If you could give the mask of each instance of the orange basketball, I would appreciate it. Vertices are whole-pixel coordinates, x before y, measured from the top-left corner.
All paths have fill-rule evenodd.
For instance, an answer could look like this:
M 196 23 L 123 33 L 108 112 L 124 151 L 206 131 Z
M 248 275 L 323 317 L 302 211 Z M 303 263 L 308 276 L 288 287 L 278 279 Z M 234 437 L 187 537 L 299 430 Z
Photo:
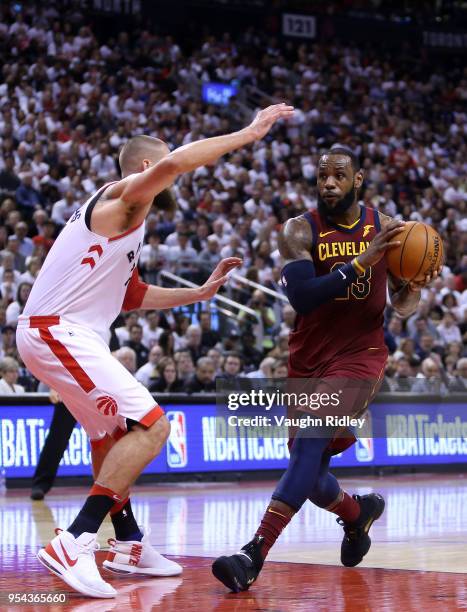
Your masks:
M 406 223 L 404 229 L 392 239 L 401 242 L 400 246 L 388 249 L 386 253 L 387 266 L 392 275 L 404 281 L 422 281 L 428 273 L 432 273 L 442 266 L 444 253 L 442 240 L 440 236 L 432 227 L 420 222 L 411 221 Z

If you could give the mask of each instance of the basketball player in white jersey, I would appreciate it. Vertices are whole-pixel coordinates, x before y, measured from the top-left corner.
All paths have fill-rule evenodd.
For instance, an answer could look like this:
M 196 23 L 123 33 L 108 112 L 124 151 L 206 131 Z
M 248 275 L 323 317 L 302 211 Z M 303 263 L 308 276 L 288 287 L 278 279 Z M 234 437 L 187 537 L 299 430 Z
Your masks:
M 157 456 L 168 438 L 170 427 L 162 409 L 147 390 L 111 355 L 106 342 L 109 327 L 121 310 L 144 309 L 166 309 L 210 299 L 227 279 L 227 273 L 242 263 L 235 256 L 221 261 L 204 285 L 195 289 L 173 289 L 149 286 L 138 279 L 137 264 L 143 243 L 145 218 L 157 196 L 171 185 L 177 176 L 203 165 L 214 163 L 219 157 L 264 137 L 276 121 L 292 116 L 294 108 L 280 103 L 260 111 L 252 123 L 241 131 L 188 144 L 171 153 L 163 142 L 152 137 L 136 136 L 126 143 L 119 154 L 123 180 L 104 186 L 71 217 L 51 249 L 31 292 L 17 329 L 17 346 L 24 363 L 37 378 L 57 390 L 70 411 L 87 431 L 91 442 L 93 471 L 95 482 L 82 509 L 67 530 L 62 530 L 38 555 L 39 560 L 74 589 L 87 596 L 107 598 L 116 596 L 114 588 L 102 579 L 94 558 L 97 531 L 109 511 L 117 536 L 103 566 L 116 572 L 169 576 L 178 574 L 183 570 L 178 564 L 164 558 L 153 549 L 134 519 L 129 498 L 129 489 L 147 464 Z

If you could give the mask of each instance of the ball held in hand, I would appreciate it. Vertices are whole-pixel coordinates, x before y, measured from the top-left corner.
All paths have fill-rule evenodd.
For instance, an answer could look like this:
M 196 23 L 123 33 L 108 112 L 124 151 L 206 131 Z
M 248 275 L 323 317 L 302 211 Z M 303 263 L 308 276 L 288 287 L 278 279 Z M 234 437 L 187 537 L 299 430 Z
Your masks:
M 441 268 L 444 255 L 443 243 L 439 234 L 432 227 L 420 222 L 410 221 L 405 223 L 403 230 L 396 237 L 401 244 L 388 250 L 386 254 L 387 266 L 392 275 L 397 278 L 408 282 L 412 281 L 419 282 L 423 281 L 428 274 L 433 275 L 434 271 Z

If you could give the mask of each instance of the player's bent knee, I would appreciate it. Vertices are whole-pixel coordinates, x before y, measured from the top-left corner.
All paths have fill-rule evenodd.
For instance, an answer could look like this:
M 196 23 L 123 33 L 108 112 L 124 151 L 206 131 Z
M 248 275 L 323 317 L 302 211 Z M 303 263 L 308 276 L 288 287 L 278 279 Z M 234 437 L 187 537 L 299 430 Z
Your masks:
M 170 432 L 170 424 L 166 416 L 162 415 L 158 420 L 149 427 L 148 427 L 146 431 L 148 436 L 154 444 L 159 450 L 161 445 L 165 444 L 169 436 Z

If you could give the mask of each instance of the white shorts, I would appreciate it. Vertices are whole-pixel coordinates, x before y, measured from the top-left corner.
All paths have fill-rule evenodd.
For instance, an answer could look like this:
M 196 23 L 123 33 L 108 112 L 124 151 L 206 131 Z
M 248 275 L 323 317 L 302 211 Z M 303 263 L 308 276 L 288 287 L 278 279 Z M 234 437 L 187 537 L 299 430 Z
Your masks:
M 99 440 L 107 434 L 117 437 L 127 430 L 126 418 L 149 427 L 165 413 L 144 386 L 136 380 L 117 359 L 112 356 L 109 348 L 101 337 L 90 329 L 63 321 L 57 316 L 50 317 L 19 317 L 16 337 L 19 354 L 27 367 L 37 378 L 57 391 L 69 410 L 86 431 L 91 440 Z

